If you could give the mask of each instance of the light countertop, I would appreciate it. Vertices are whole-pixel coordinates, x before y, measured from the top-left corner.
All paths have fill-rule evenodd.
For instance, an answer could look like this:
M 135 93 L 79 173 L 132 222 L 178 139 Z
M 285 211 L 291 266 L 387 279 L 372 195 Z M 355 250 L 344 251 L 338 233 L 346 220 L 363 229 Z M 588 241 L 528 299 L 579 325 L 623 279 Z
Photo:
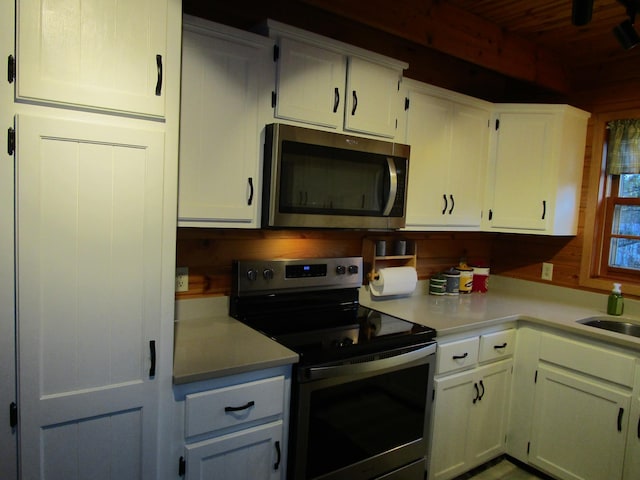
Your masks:
M 640 352 L 640 339 L 576 323 L 581 318 L 605 315 L 607 295 L 587 292 L 525 281 L 492 277 L 492 286 L 487 293 L 477 293 L 455 296 L 435 296 L 424 294 L 425 286 L 421 284 L 413 295 L 408 297 L 379 299 L 371 297 L 367 287 L 361 287 L 360 304 L 376 310 L 436 329 L 438 339 L 455 336 L 482 329 L 496 327 L 509 323 L 526 322 L 547 326 L 601 340 Z M 272 367 L 292 364 L 298 362 L 298 355 L 255 330 L 228 316 L 228 298 L 221 297 L 213 299 L 183 300 L 177 307 L 174 344 L 174 384 L 187 383 Z M 625 299 L 625 316 L 640 323 L 640 302 Z

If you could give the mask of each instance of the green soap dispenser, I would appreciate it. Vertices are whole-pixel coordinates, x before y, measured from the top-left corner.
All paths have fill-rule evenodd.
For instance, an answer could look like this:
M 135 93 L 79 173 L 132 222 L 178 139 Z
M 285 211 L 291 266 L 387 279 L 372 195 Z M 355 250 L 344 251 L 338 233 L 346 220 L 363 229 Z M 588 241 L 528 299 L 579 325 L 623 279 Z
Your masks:
M 607 312 L 610 315 L 622 315 L 624 308 L 624 300 L 621 291 L 621 283 L 614 283 L 612 291 L 608 297 Z

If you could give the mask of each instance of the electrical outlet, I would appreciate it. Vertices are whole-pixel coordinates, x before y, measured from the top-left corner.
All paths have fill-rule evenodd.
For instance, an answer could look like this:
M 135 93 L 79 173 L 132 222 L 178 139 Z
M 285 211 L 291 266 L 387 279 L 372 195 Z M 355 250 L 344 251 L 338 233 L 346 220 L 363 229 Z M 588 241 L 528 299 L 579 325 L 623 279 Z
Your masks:
M 189 290 L 188 267 L 176 267 L 175 286 L 175 292 L 186 292 Z
M 541 277 L 543 280 L 547 280 L 551 281 L 553 277 L 553 265 L 554 264 L 550 263 L 543 262 L 542 266 L 542 270 Z

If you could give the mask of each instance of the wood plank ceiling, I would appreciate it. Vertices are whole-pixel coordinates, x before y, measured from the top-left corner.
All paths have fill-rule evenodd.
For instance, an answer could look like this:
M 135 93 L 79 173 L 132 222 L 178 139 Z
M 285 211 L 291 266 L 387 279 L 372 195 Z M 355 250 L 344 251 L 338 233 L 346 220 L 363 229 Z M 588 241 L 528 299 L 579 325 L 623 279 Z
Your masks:
M 357 35 L 371 35 L 367 30 L 348 31 L 347 22 L 395 37 L 420 47 L 511 79 L 564 95 L 581 92 L 588 97 L 597 89 L 615 90 L 621 83 L 631 88 L 640 82 L 640 46 L 625 51 L 613 35 L 613 28 L 629 17 L 622 0 L 593 0 L 592 20 L 583 26 L 572 25 L 572 0 L 255 0 L 182 0 L 186 12 L 247 28 L 268 17 L 358 45 L 360 40 Z M 408 73 L 429 82 L 439 83 L 423 70 Z M 623 0 L 634 3 L 640 12 L 640 0 Z M 402 54 L 386 53 L 407 60 Z M 418 62 L 412 61 L 414 68 L 422 68 Z M 447 61 L 436 61 L 445 66 Z
M 555 53 L 572 68 L 577 68 L 607 63 L 613 61 L 626 60 L 633 56 L 636 62 L 640 59 L 640 47 L 632 51 L 625 51 L 618 42 L 612 32 L 613 28 L 627 18 L 626 7 L 617 0 L 594 0 L 591 21 L 583 26 L 572 26 L 572 0 L 446 0 L 447 3 L 497 25 L 510 32 L 527 39 Z

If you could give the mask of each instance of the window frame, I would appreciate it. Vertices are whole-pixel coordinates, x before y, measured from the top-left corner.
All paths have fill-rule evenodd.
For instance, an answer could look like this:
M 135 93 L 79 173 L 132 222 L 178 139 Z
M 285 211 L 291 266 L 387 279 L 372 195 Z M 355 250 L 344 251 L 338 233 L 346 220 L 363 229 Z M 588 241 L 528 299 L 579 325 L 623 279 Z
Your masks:
M 593 116 L 593 131 L 589 175 L 586 185 L 587 196 L 584 217 L 583 241 L 579 285 L 591 289 L 610 291 L 613 282 L 623 283 L 623 292 L 633 295 L 640 296 L 640 273 L 631 273 L 625 269 L 617 269 L 608 265 L 611 223 L 613 209 L 616 202 L 610 200 L 610 195 L 617 183 L 616 176 L 611 176 L 606 173 L 606 140 L 607 136 L 606 127 L 609 121 L 627 118 L 640 118 L 640 109 L 598 113 Z M 607 218 L 607 209 L 610 209 L 609 215 Z

